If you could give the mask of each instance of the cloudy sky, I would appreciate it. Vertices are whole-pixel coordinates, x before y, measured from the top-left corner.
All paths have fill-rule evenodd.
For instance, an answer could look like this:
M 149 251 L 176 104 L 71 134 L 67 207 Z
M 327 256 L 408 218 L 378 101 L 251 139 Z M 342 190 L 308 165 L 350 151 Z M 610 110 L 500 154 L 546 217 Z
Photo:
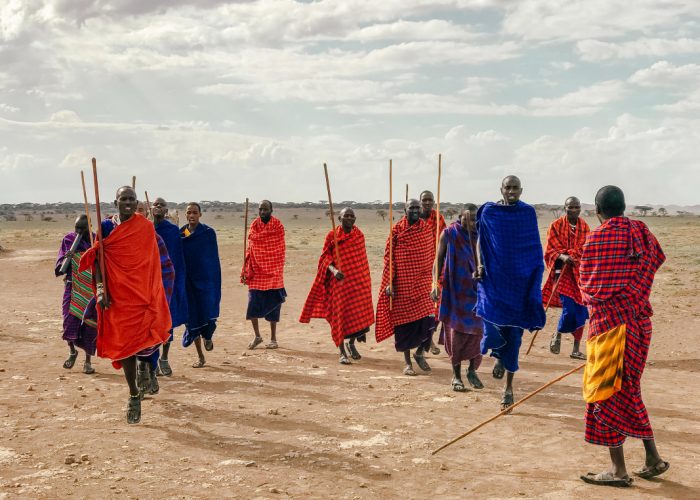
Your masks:
M 626 191 L 629 203 L 696 204 L 700 173 L 700 2 L 693 0 L 332 0 L 307 1 L 275 0 L 228 2 L 213 0 L 0 0 L 0 170 L 5 188 L 0 203 L 81 200 L 79 169 L 89 169 L 92 155 L 99 161 L 102 197 L 110 200 L 114 189 L 137 175 L 137 189 L 175 201 L 269 199 L 281 201 L 317 201 L 325 197 L 322 163 L 328 162 L 335 200 L 388 200 L 388 159 L 394 160 L 395 190 L 401 198 L 407 182 L 413 195 L 437 183 L 437 153 L 443 153 L 443 200 L 480 202 L 497 198 L 501 177 L 512 172 L 522 177 L 525 201 L 559 203 L 573 193 L 589 203 L 600 185 L 618 184 Z

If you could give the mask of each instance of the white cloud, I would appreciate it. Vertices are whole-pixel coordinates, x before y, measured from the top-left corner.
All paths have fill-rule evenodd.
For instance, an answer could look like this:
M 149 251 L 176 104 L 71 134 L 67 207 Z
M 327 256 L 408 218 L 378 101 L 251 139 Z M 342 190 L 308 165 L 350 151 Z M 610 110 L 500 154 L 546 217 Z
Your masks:
M 684 203 L 691 203 L 694 182 L 687 181 L 697 175 L 695 145 L 700 138 L 700 123 L 696 120 L 664 120 L 660 123 L 648 122 L 623 114 L 609 130 L 584 128 L 567 137 L 544 136 L 517 149 L 513 165 L 514 170 L 521 172 L 529 181 L 535 199 L 553 201 L 551 193 L 560 192 L 562 201 L 569 194 L 577 194 L 584 200 L 592 200 L 596 189 L 607 184 L 620 185 L 627 194 L 627 199 L 640 203 L 650 202 L 656 200 L 661 203 L 673 203 L 680 199 Z M 660 177 L 652 174 L 660 169 L 665 173 Z
M 629 59 L 655 57 L 663 57 L 674 55 L 700 53 L 700 39 L 693 38 L 664 39 L 660 38 L 642 38 L 625 42 L 607 42 L 589 39 L 576 42 L 576 49 L 583 60 L 592 62 L 622 59 Z
M 17 112 L 21 109 L 15 106 L 9 105 L 5 103 L 0 103 L 0 111 L 4 112 L 15 113 Z
M 674 103 L 656 105 L 655 108 L 659 111 L 674 114 L 688 114 L 696 118 L 700 109 L 700 90 L 696 90 L 684 98 Z
M 413 186 L 433 187 L 437 152 L 444 152 L 447 176 L 446 198 L 480 201 L 497 194 L 498 179 L 516 168 L 528 172 L 527 193 L 536 201 L 548 201 L 561 190 L 551 181 L 546 189 L 534 191 L 534 166 L 560 183 L 579 182 L 578 169 L 601 150 L 616 158 L 643 156 L 650 182 L 666 183 L 667 156 L 678 170 L 690 165 L 678 136 L 697 144 L 697 66 L 679 55 L 698 53 L 699 3 L 679 0 L 639 0 L 632 9 L 620 0 L 348 0 L 232 2 L 217 0 L 6 0 L 0 7 L 0 136 L 3 149 L 0 162 L 15 199 L 79 199 L 71 171 L 83 167 L 84 158 L 97 156 L 106 186 L 119 186 L 136 174 L 144 185 L 160 187 L 170 199 L 268 197 L 279 199 L 318 199 L 315 185 L 298 180 L 314 178 L 322 161 L 328 161 L 342 187 L 338 198 L 385 198 L 383 176 L 388 157 L 394 158 L 402 178 Z M 655 114 L 652 123 L 631 119 L 628 107 L 642 102 Z M 599 175 L 613 173 L 613 161 L 606 161 Z M 611 128 L 609 116 L 623 116 Z M 627 59 L 617 67 L 606 62 Z
M 618 81 L 608 81 L 585 87 L 559 97 L 549 98 L 532 98 L 529 102 L 532 114 L 536 116 L 558 116 L 589 115 L 598 112 L 606 105 L 622 98 L 625 91 L 623 83 Z
M 659 61 L 648 68 L 637 71 L 629 79 L 630 82 L 643 87 L 694 88 L 700 87 L 700 65 L 696 64 L 689 64 L 677 66 L 667 61 Z
M 407 21 L 403 19 L 392 23 L 375 24 L 355 30 L 346 37 L 347 40 L 356 40 L 364 42 L 386 40 L 406 41 L 425 40 L 455 40 L 462 41 L 466 39 L 475 38 L 480 36 L 465 26 L 457 25 L 449 21 L 438 19 L 433 19 L 426 21 Z
M 700 8 L 695 0 L 669 0 L 661 2 L 654 0 L 636 0 L 632 9 L 627 0 L 527 0 L 513 3 L 511 7 L 507 9 L 503 27 L 506 33 L 533 40 L 549 40 L 556 39 L 575 40 L 585 38 L 612 37 L 621 36 L 634 32 L 643 32 L 666 27 L 672 27 L 692 16 L 698 17 Z
M 82 121 L 76 112 L 71 110 L 59 110 L 51 115 L 49 119 L 50 122 L 71 123 L 81 123 Z

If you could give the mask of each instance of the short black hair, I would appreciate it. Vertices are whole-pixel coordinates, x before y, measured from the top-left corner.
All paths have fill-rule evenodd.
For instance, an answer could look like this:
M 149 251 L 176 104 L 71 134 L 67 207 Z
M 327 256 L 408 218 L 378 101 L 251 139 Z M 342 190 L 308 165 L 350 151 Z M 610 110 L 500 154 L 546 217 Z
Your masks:
M 477 205 L 476 205 L 472 203 L 465 203 L 463 207 L 462 211 L 465 211 L 476 212 L 478 209 Z
M 520 184 L 522 188 L 522 183 L 520 179 L 515 175 L 507 175 L 507 176 L 503 178 L 501 186 L 503 186 L 507 183 L 505 182 L 510 179 L 517 180 L 518 184 Z
M 136 195 L 136 192 L 134 188 L 130 185 L 123 185 L 116 190 L 115 199 L 118 198 L 118 193 L 123 190 L 125 189 L 129 189 L 133 191 Z
M 196 202 L 188 202 L 186 206 L 196 206 L 198 209 L 201 214 L 202 212 L 202 210 L 200 204 Z
M 598 191 L 595 198 L 595 203 L 597 211 L 608 218 L 624 215 L 626 205 L 623 191 L 617 186 L 608 185 L 601 188 Z
M 260 202 L 260 206 L 264 203 L 268 203 L 270 207 L 271 211 L 273 208 L 273 206 L 271 201 L 265 199 Z

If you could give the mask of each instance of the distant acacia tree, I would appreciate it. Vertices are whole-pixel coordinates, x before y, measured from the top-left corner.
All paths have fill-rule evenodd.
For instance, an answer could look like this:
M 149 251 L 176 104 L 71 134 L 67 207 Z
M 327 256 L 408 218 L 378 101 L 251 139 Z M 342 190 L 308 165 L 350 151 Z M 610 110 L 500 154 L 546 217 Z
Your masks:
M 663 207 L 660 207 L 657 211 L 658 215 L 664 217 L 668 215 L 668 214 L 667 210 Z
M 443 211 L 445 216 L 449 219 L 451 219 L 459 213 L 459 210 L 455 208 L 451 207 L 450 207 Z
M 377 210 L 376 213 L 379 217 L 381 217 L 384 222 L 388 213 L 384 210 L 380 209 L 381 210 Z
M 639 212 L 641 216 L 645 217 L 649 211 L 653 210 L 653 207 L 649 206 L 636 206 L 633 208 Z
M 565 209 L 564 207 L 560 206 L 554 206 L 549 209 L 552 214 L 556 217 L 559 217 Z

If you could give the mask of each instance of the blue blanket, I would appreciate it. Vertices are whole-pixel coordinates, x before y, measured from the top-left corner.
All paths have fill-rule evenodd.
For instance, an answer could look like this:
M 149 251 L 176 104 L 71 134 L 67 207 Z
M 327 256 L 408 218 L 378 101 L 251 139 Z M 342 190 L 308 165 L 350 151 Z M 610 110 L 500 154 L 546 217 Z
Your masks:
M 542 303 L 541 284 L 544 271 L 543 252 L 534 207 L 520 201 L 514 205 L 506 205 L 489 202 L 481 206 L 477 214 L 477 227 L 483 264 L 485 269 L 485 275 L 478 285 L 478 296 L 475 311 L 484 320 L 499 326 L 512 326 L 530 330 L 540 329 L 545 325 L 546 317 Z
M 175 270 L 175 277 L 172 294 L 169 303 L 172 322 L 172 329 L 188 322 L 188 309 L 186 291 L 186 273 L 185 260 L 180 236 L 180 232 L 177 226 L 168 220 L 164 220 L 155 227 L 157 233 L 165 243 L 170 258 Z
M 186 269 L 186 291 L 189 315 L 188 324 L 188 329 L 195 330 L 204 326 L 219 316 L 221 295 L 221 271 L 216 234 L 212 228 L 200 222 L 193 233 L 186 232 L 187 226 L 183 226 L 180 231 Z

